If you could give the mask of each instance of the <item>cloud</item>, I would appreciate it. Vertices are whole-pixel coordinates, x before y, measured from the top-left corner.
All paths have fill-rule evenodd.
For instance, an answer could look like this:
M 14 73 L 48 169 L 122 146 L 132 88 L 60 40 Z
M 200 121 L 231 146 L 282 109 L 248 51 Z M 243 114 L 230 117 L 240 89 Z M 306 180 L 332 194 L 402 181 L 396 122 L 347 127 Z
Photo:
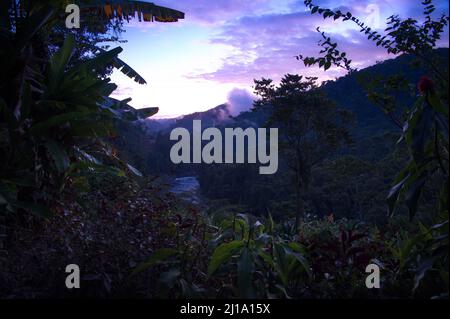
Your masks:
M 322 31 L 331 37 L 333 42 L 337 42 L 339 50 L 347 52 L 347 56 L 353 61 L 353 66 L 357 68 L 363 68 L 373 64 L 377 61 L 395 57 L 389 54 L 382 48 L 369 41 L 365 37 L 352 22 L 334 21 L 330 18 L 325 20 L 319 15 L 311 15 L 309 11 L 305 11 L 304 5 L 297 2 L 292 2 L 289 8 L 294 11 L 279 13 L 268 13 L 256 15 L 245 15 L 241 17 L 227 22 L 221 27 L 219 32 L 210 40 L 211 44 L 225 45 L 230 48 L 231 54 L 222 60 L 222 65 L 213 72 L 188 74 L 187 78 L 197 78 L 224 83 L 233 83 L 241 85 L 250 85 L 255 78 L 267 77 L 278 81 L 285 73 L 298 73 L 307 76 L 318 76 L 322 80 L 330 80 L 343 75 L 345 71 L 341 69 L 333 68 L 326 72 L 320 71 L 317 67 L 307 68 L 300 62 L 294 57 L 300 54 L 306 56 L 318 56 L 320 49 L 316 44 L 321 38 L 315 27 L 320 26 Z M 404 4 L 402 8 L 398 8 L 398 4 L 388 0 L 376 2 L 379 8 L 380 18 L 383 23 L 389 15 L 398 13 L 404 16 L 420 17 L 422 9 L 420 4 L 413 6 Z M 356 13 L 364 21 L 373 11 L 372 1 L 350 1 L 345 2 L 345 7 L 341 6 L 343 2 L 331 1 L 320 2 L 321 6 L 349 10 Z M 448 31 L 447 29 L 439 45 L 448 46 Z M 445 6 L 439 2 L 436 7 L 445 10 Z
M 286 73 L 298 73 L 309 76 L 322 74 L 322 80 L 332 79 L 343 74 L 342 70 L 333 69 L 325 74 L 314 67 L 306 69 L 303 64 L 294 58 L 300 54 L 307 56 L 317 56 L 320 50 L 317 43 L 321 38 L 316 29 L 316 25 L 323 25 L 327 30 L 332 30 L 334 22 L 329 22 L 305 12 L 297 12 L 286 14 L 271 14 L 254 17 L 246 17 L 226 25 L 216 37 L 211 39 L 211 43 L 224 45 L 234 48 L 233 53 L 224 59 L 221 67 L 212 72 L 188 75 L 192 78 L 198 78 L 225 83 L 250 84 L 255 79 L 263 77 L 271 78 L 277 81 Z M 387 55 L 384 50 L 369 43 L 361 43 L 365 40 L 360 33 L 354 30 L 348 30 L 340 34 L 332 34 L 333 40 L 339 43 L 340 48 L 351 53 L 350 57 L 355 61 L 355 66 L 360 67 L 368 66 L 378 60 L 386 59 Z
M 309 76 L 318 76 L 320 80 L 329 80 L 343 75 L 344 71 L 333 67 L 326 72 L 315 67 L 306 68 L 301 61 L 295 59 L 296 55 L 318 56 L 320 49 L 317 44 L 321 37 L 316 30 L 317 25 L 338 44 L 338 49 L 346 52 L 354 67 L 363 68 L 373 64 L 378 60 L 394 58 L 365 38 L 351 21 L 344 22 L 331 19 L 324 20 L 319 14 L 311 15 L 301 0 L 157 0 L 157 4 L 186 12 L 186 19 L 174 24 L 154 23 L 132 23 L 129 27 L 154 28 L 149 34 L 149 39 L 133 48 L 130 63 L 135 61 L 141 63 L 144 76 L 154 80 L 148 87 L 136 88 L 133 84 L 133 91 L 115 91 L 119 95 L 127 95 L 133 93 L 134 102 L 141 107 L 149 104 L 161 107 L 161 114 L 188 113 L 192 111 L 202 111 L 212 106 L 223 103 L 226 99 L 233 101 L 238 112 L 250 99 L 237 89 L 229 91 L 233 88 L 250 88 L 254 79 L 272 78 L 276 83 L 287 73 Z M 419 1 L 401 0 L 312 0 L 321 6 L 344 11 L 350 11 L 365 22 L 371 12 L 367 5 L 376 4 L 379 8 L 381 23 L 391 14 L 397 14 L 404 18 L 409 17 L 421 18 L 423 9 Z M 443 0 L 435 0 L 436 9 L 435 16 L 448 11 L 448 2 Z M 448 27 L 439 45 L 448 47 Z M 146 62 L 148 53 L 148 60 L 165 62 L 171 60 L 162 67 L 157 63 Z M 131 40 L 137 39 L 136 30 L 130 30 Z M 151 45 L 153 50 L 148 50 L 146 45 Z
M 235 88 L 229 92 L 227 99 L 228 108 L 232 116 L 237 116 L 242 112 L 247 111 L 251 108 L 254 100 L 255 100 L 255 96 L 245 89 Z

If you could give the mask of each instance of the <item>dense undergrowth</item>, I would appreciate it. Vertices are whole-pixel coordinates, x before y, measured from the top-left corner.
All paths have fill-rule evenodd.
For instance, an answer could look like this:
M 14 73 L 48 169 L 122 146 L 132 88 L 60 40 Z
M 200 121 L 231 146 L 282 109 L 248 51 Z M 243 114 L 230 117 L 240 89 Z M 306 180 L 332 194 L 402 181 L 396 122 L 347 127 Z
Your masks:
M 445 285 L 430 273 L 419 280 L 415 271 L 423 258 L 424 249 L 432 240 L 434 235 L 448 232 L 448 224 L 437 226 L 433 229 L 399 218 L 394 219 L 382 231 L 373 226 L 346 219 L 335 220 L 333 215 L 319 220 L 313 216 L 303 221 L 297 234 L 294 219 L 275 223 L 270 216 L 258 217 L 242 213 L 238 207 L 231 206 L 214 214 L 203 214 L 201 207 L 177 200 L 161 179 L 133 182 L 126 178 L 109 175 L 100 177 L 87 175 L 86 180 L 93 188 L 83 193 L 67 191 L 62 199 L 54 204 L 54 216 L 45 222 L 32 215 L 17 215 L 8 219 L 6 228 L 8 253 L 1 260 L 2 271 L 0 279 L 1 298 L 89 297 L 190 298 L 363 298 L 436 297 L 435 291 L 445 291 Z M 82 289 L 69 291 L 65 286 L 65 267 L 73 262 L 82 268 Z M 370 263 L 378 264 L 381 270 L 381 289 L 366 289 L 366 266 Z

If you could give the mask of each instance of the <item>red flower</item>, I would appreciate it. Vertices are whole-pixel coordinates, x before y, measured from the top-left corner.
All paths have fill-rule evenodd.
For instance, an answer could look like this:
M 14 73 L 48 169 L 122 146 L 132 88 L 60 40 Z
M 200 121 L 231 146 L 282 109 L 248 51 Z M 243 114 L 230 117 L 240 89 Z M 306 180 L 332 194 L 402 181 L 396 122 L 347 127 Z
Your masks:
M 418 89 L 421 94 L 423 94 L 432 93 L 434 90 L 434 84 L 432 80 L 426 76 L 422 76 L 418 84 Z

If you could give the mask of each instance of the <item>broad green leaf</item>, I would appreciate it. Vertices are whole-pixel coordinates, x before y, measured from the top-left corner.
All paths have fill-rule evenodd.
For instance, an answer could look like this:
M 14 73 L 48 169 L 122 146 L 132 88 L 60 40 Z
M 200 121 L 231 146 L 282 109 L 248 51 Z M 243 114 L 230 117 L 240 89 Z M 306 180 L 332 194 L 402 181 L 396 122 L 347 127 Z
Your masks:
M 386 199 L 389 207 L 389 216 L 392 216 L 396 204 L 398 200 L 399 195 L 404 185 L 411 175 L 409 173 L 405 178 L 400 181 L 399 183 L 392 187 Z
M 113 66 L 121 72 L 136 82 L 140 84 L 147 84 L 147 83 L 143 77 L 130 66 L 118 57 L 113 58 Z M 101 48 L 97 47 L 94 48 L 101 52 L 107 52 Z
M 258 236 L 255 240 L 256 245 L 259 247 L 263 247 L 270 241 L 272 237 L 266 233 L 262 233 L 262 234 Z
M 286 257 L 286 253 L 284 248 L 281 244 L 277 243 L 275 243 L 273 247 L 274 262 L 275 268 L 284 286 L 288 286 L 288 266 Z
M 312 276 L 310 266 L 308 262 L 304 256 L 300 253 L 292 252 L 294 251 L 287 250 L 287 254 L 290 255 L 294 256 L 296 260 L 300 263 L 302 267 L 306 272 L 311 279 Z
M 235 216 L 238 217 L 245 221 L 246 224 L 249 225 L 250 225 L 249 220 L 249 216 L 246 214 L 240 213 Z
M 433 122 L 433 110 L 425 102 L 422 111 L 416 113 L 417 119 L 413 125 L 409 125 L 409 129 L 411 132 L 410 146 L 412 151 L 413 157 L 416 163 L 421 163 L 424 158 L 425 154 L 425 148 L 428 141 L 431 135 L 431 130 Z
M 406 235 L 404 235 L 404 239 L 400 244 L 398 252 L 398 256 L 400 264 L 400 269 L 402 269 L 407 265 L 407 261 L 409 257 L 410 259 L 411 253 L 416 244 L 416 240 L 421 239 L 421 236 L 413 237 L 409 237 Z
M 273 235 L 274 230 L 275 226 L 275 224 L 272 217 L 271 213 L 269 211 L 269 216 L 268 220 L 269 224 L 268 231 L 270 235 Z
M 414 281 L 414 286 L 413 290 L 415 291 L 419 286 L 425 275 L 428 270 L 432 269 L 434 262 L 434 258 L 429 258 L 422 261 L 416 273 Z
M 245 243 L 244 241 L 232 241 L 227 243 L 224 243 L 217 247 L 213 253 L 211 260 L 208 267 L 208 276 L 211 276 L 222 264 L 226 262 L 235 254 L 236 254 L 244 247 Z
M 412 219 L 415 215 L 417 211 L 418 202 L 420 195 L 422 189 L 428 177 L 428 174 L 425 170 L 421 175 L 416 178 L 415 179 L 409 187 L 405 198 L 406 204 L 409 210 L 410 218 Z
M 93 164 L 97 165 L 101 165 L 103 163 L 93 156 L 89 154 L 83 150 L 77 147 L 75 147 L 75 150 L 79 153 L 80 157 L 83 161 L 86 161 Z M 94 167 L 92 165 L 88 167 Z
M 439 229 L 447 226 L 448 229 L 449 220 L 447 220 L 443 222 L 438 224 L 433 225 L 430 229 L 433 230 L 437 230 Z
M 96 68 L 105 66 L 113 61 L 116 56 L 124 50 L 120 46 L 113 49 L 108 51 L 106 51 L 101 53 L 95 57 L 86 61 L 84 61 L 77 65 L 72 68 L 68 73 L 70 77 L 83 72 L 90 72 Z
M 132 79 L 136 82 L 140 84 L 147 84 L 147 83 L 143 77 L 131 67 L 126 63 L 117 57 L 113 60 L 113 63 L 114 67 L 127 76 Z
M 41 122 L 37 123 L 30 128 L 29 132 L 34 135 L 35 134 L 41 134 L 46 131 L 53 127 L 69 122 L 72 120 L 79 120 L 84 118 L 89 114 L 87 114 L 83 112 L 68 112 L 70 113 L 66 113 L 54 116 L 45 120 Z
M 208 249 L 215 249 L 218 245 L 220 243 L 224 241 L 225 239 L 230 238 L 232 237 L 232 233 L 230 229 L 226 229 L 220 233 L 220 235 L 213 238 L 208 242 Z
M 63 145 L 53 140 L 48 140 L 45 144 L 49 154 L 53 160 L 58 171 L 61 173 L 65 172 L 69 167 L 70 165 L 70 159 Z
M 259 257 L 260 255 L 261 257 L 265 262 L 267 264 L 271 267 L 274 267 L 274 263 L 272 257 L 268 254 L 264 252 L 261 250 L 259 250 L 258 253 Z
M 252 253 L 249 248 L 245 247 L 242 251 L 237 263 L 237 278 L 238 286 L 241 296 L 245 298 L 254 298 L 254 293 L 252 285 L 253 262 L 253 258 Z
M 137 169 L 135 168 L 131 165 L 127 163 L 126 165 L 129 170 L 135 175 L 139 177 L 143 177 L 142 173 Z
M 184 19 L 184 13 L 167 7 L 159 6 L 149 2 L 141 1 L 132 1 L 132 2 L 120 0 L 109 0 L 105 6 L 105 1 L 99 0 L 91 0 L 82 2 L 82 7 L 87 8 L 100 9 L 101 18 L 114 19 L 117 15 L 128 21 L 137 15 L 140 22 L 144 19 L 144 22 L 176 22 L 180 19 Z M 119 5 L 120 7 L 123 10 L 119 10 Z
M 75 39 L 73 35 L 68 35 L 65 40 L 63 45 L 58 52 L 54 54 L 50 61 L 50 64 L 48 76 L 49 83 L 48 88 L 48 93 L 53 94 L 61 83 L 67 67 L 73 53 L 75 44 Z
M 158 113 L 159 109 L 160 108 L 154 107 L 149 107 L 151 108 L 147 108 L 137 109 L 135 110 L 137 118 L 140 119 L 145 119 L 154 115 Z

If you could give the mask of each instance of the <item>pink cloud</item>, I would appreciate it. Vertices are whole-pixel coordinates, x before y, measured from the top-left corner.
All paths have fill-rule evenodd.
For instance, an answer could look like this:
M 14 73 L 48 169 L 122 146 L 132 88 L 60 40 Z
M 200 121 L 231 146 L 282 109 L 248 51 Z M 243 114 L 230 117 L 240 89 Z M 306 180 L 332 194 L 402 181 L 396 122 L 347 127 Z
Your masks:
M 319 26 L 332 37 L 333 41 L 338 43 L 340 51 L 346 51 L 355 68 L 363 68 L 371 65 L 380 60 L 395 57 L 366 39 L 351 22 L 325 20 L 319 15 L 312 15 L 304 10 L 298 12 L 245 16 L 225 23 L 215 37 L 210 40 L 211 44 L 219 44 L 228 46 L 234 49 L 232 54 L 223 60 L 222 66 L 213 72 L 188 74 L 188 78 L 198 78 L 225 83 L 251 84 L 254 78 L 268 77 L 278 81 L 285 73 L 298 73 L 310 76 L 318 76 L 323 80 L 335 78 L 344 74 L 344 70 L 332 69 L 325 73 L 315 68 L 305 68 L 302 63 L 296 60 L 295 56 L 301 54 L 305 56 L 318 56 L 320 49 L 316 44 L 321 38 L 315 28 Z M 355 11 L 365 13 L 366 4 L 372 2 L 348 1 L 345 6 L 359 8 Z M 419 4 L 412 9 L 408 9 L 409 13 L 420 16 L 423 9 Z M 386 0 L 377 2 L 382 8 L 389 9 L 395 4 Z M 448 46 L 448 28 L 438 46 Z M 396 13 L 383 12 L 385 16 Z M 335 4 L 334 0 L 327 3 Z M 330 5 L 334 9 L 336 6 Z

